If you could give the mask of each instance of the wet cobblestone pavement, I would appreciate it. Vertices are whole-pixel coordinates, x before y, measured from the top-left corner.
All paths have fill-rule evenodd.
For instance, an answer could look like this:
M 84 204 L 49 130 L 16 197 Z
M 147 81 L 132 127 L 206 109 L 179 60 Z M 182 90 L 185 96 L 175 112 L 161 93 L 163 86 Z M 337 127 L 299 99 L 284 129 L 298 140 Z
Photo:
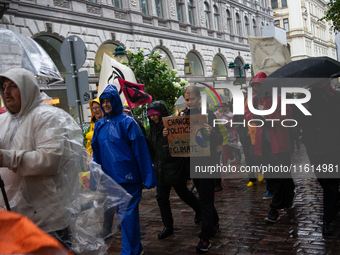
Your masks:
M 296 196 L 294 208 L 287 210 L 279 210 L 281 219 L 276 223 L 268 223 L 264 221 L 269 209 L 270 200 L 262 200 L 266 190 L 265 181 L 256 184 L 252 187 L 247 187 L 248 179 L 224 179 L 223 184 L 223 190 L 215 194 L 215 205 L 220 217 L 220 232 L 218 236 L 211 239 L 212 247 L 207 254 L 213 255 L 224 254 L 340 254 L 340 217 L 334 222 L 335 230 L 332 236 L 326 237 L 322 236 L 322 216 L 323 212 L 322 201 L 322 189 L 315 178 L 306 179 L 297 174 L 293 174 L 294 181 L 296 186 Z M 155 198 L 156 190 L 149 191 L 145 190 L 140 205 L 140 214 L 142 243 L 146 255 L 171 254 L 183 255 L 196 254 L 195 247 L 199 240 L 200 224 L 194 224 L 194 212 L 183 202 L 172 189 L 170 198 L 174 222 L 174 234 L 164 240 L 158 240 L 157 235 L 163 229 L 159 209 Z M 121 244 L 121 232 L 115 228 L 113 238 L 107 242 L 111 246 L 107 253 L 111 255 L 120 254 Z M 308 164 L 308 159 L 303 148 L 292 156 L 292 164 Z

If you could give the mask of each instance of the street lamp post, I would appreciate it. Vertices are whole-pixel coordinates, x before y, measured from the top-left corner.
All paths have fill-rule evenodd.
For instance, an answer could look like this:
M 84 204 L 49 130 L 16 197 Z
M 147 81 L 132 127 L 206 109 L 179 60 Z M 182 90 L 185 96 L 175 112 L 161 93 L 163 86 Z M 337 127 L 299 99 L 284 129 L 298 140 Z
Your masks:
M 120 62 L 121 62 L 123 57 L 126 56 L 126 51 L 122 46 L 118 46 L 115 50 L 114 56 L 117 57 L 118 57 L 119 61 Z
M 228 68 L 233 69 L 238 68 L 239 72 L 241 87 L 242 89 L 242 68 L 246 69 L 244 70 L 250 69 L 250 65 L 247 63 L 241 66 L 242 65 L 237 66 L 233 63 L 235 62 L 231 62 L 231 64 L 230 62 Z

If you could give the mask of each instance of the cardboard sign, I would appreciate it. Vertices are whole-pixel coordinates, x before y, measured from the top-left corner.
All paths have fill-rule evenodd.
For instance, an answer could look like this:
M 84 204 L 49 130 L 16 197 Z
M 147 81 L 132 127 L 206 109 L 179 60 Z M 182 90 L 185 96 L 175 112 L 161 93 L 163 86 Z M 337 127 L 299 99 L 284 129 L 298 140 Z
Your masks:
M 194 115 L 190 116 L 168 117 L 163 118 L 164 127 L 169 130 L 168 139 L 170 152 L 172 157 L 191 157 L 210 156 L 210 137 L 208 133 L 204 127 L 204 123 L 207 123 L 207 115 Z

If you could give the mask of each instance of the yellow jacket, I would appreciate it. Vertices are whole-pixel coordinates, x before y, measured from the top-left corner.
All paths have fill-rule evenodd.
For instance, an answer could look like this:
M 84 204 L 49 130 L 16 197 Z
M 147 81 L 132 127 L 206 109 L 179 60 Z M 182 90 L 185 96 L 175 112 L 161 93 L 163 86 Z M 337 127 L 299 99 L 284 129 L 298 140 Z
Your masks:
M 93 152 L 91 147 L 91 143 L 93 135 L 93 133 L 96 121 L 97 121 L 94 116 L 92 109 L 93 102 L 98 102 L 96 103 L 100 104 L 99 98 L 97 98 L 92 100 L 91 100 L 89 104 L 91 112 L 91 123 L 90 130 L 86 135 L 87 143 L 86 148 L 91 154 L 91 156 Z

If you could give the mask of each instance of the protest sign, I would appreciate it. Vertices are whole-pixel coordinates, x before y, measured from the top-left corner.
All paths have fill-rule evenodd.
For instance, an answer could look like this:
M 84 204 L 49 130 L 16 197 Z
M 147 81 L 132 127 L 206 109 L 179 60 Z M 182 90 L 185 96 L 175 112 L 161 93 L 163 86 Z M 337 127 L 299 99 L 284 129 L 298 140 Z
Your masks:
M 130 68 L 125 65 L 120 63 L 106 54 L 104 52 L 100 75 L 98 91 L 98 98 L 102 93 L 108 84 L 112 84 L 117 87 L 117 88 L 119 92 L 122 103 L 123 104 L 124 104 L 126 100 L 123 92 L 118 81 L 118 78 L 134 83 L 136 83 L 137 82 L 133 72 Z
M 291 62 L 291 57 L 286 45 L 285 45 L 280 41 L 274 37 L 249 37 L 249 42 L 252 61 L 252 66 L 255 74 L 260 72 L 264 72 L 268 75 L 275 71 L 281 67 Z
M 167 128 L 169 132 L 168 136 L 169 148 L 172 157 L 191 157 L 210 156 L 210 138 L 208 133 L 205 129 L 203 125 L 207 122 L 207 115 L 193 115 L 191 116 L 167 117 L 163 118 L 163 123 L 165 128 Z

